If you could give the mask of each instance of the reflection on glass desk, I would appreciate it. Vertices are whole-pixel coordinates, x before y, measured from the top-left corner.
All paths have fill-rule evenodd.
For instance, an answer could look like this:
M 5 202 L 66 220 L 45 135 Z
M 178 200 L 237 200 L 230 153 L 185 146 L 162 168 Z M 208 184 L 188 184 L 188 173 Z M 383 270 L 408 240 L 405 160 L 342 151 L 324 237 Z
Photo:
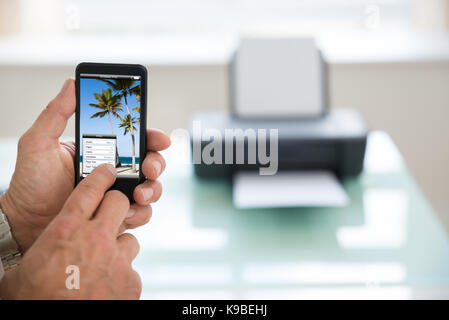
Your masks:
M 164 153 L 168 168 L 161 179 L 164 190 L 161 200 L 153 206 L 153 216 L 149 225 L 133 231 L 141 245 L 141 251 L 133 265 L 140 274 L 143 284 L 143 299 L 187 298 L 192 299 L 258 299 L 372 298 L 391 299 L 424 298 L 449 298 L 449 239 L 442 225 L 408 171 L 399 153 L 387 134 L 375 131 L 369 138 L 364 171 L 360 177 L 344 179 L 343 184 L 351 203 L 345 208 L 292 208 L 251 210 L 238 210 L 232 206 L 231 180 L 199 180 L 194 177 L 189 162 L 189 142 L 181 138 L 174 139 L 172 147 Z M 0 139 L 0 188 L 5 188 L 13 170 L 17 139 Z

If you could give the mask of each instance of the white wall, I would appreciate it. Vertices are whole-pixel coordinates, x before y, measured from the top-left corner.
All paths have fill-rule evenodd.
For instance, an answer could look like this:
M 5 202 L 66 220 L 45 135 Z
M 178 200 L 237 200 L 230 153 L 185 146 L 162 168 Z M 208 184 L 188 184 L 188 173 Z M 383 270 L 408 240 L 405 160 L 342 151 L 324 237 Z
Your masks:
M 170 131 L 175 128 L 186 127 L 189 116 L 194 110 L 209 109 L 225 109 L 228 103 L 227 90 L 227 67 L 222 65 L 215 66 L 159 66 L 149 67 L 149 85 L 148 89 L 149 107 L 148 117 L 149 125 Z M 47 66 L 43 67 L 31 66 L 0 66 L 0 136 L 11 135 L 20 135 L 29 127 L 40 112 L 57 93 L 60 89 L 65 79 L 69 77 L 74 77 L 75 66 Z M 74 136 L 74 120 L 72 119 L 64 134 L 70 136 Z
M 449 62 L 421 62 L 419 63 L 376 63 L 354 64 L 331 64 L 330 69 L 330 98 L 332 106 L 348 106 L 357 108 L 364 114 L 373 129 L 381 129 L 389 132 L 399 147 L 413 173 L 436 209 L 449 225 L 449 146 Z M 158 66 L 150 67 L 149 92 L 149 125 L 169 131 L 179 127 L 186 127 L 189 116 L 194 110 L 209 109 L 225 109 L 228 105 L 228 69 L 226 65 L 192 66 Z M 0 66 L 0 136 L 20 135 L 32 122 L 43 108 L 59 89 L 66 77 L 73 76 L 74 66 Z M 65 134 L 70 136 L 74 136 L 74 123 L 72 120 Z

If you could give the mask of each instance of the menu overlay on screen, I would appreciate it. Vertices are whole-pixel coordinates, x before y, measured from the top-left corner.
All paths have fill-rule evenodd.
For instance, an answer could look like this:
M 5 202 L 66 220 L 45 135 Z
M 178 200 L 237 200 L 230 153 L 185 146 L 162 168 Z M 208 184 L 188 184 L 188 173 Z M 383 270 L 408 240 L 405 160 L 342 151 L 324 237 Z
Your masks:
M 105 134 L 101 135 L 97 134 L 83 134 L 82 137 L 82 152 L 83 156 L 82 161 L 82 173 L 84 177 L 89 173 L 97 166 L 104 163 L 108 163 L 115 166 L 116 154 L 117 142 L 116 144 L 117 139 L 116 135 L 112 135 Z

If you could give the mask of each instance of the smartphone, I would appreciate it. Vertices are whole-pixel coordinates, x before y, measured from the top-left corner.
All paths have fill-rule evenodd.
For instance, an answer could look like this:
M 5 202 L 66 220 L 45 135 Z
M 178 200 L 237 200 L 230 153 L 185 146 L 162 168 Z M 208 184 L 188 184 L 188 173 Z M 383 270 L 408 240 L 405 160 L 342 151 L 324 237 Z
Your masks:
M 134 203 L 133 192 L 136 186 L 145 180 L 141 167 L 146 154 L 146 126 L 147 70 L 143 65 L 124 64 L 80 63 L 76 69 L 76 143 L 75 166 L 75 186 L 95 168 L 104 163 L 115 165 L 117 172 L 117 178 L 115 184 L 110 188 L 121 191 Z

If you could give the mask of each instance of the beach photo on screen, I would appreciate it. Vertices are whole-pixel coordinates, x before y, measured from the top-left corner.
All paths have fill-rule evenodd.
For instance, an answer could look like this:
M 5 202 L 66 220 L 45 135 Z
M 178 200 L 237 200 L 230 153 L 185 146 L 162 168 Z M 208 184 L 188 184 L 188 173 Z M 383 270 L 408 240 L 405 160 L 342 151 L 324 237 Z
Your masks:
M 139 156 L 140 114 L 140 77 L 134 76 L 81 75 L 80 80 L 80 167 L 80 176 L 85 177 L 97 166 L 104 163 L 109 163 L 115 166 L 119 177 L 138 177 L 140 166 Z

